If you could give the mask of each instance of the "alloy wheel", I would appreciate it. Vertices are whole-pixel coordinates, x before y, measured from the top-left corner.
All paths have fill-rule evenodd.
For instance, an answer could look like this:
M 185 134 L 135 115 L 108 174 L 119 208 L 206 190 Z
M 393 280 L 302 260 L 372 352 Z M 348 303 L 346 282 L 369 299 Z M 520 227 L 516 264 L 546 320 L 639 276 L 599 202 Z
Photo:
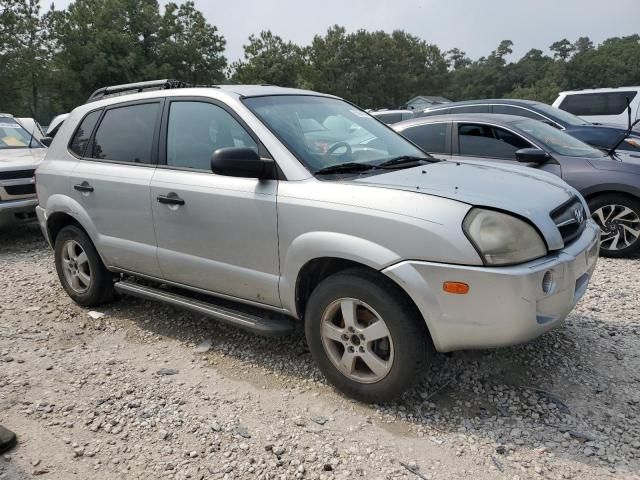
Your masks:
M 640 218 L 636 212 L 627 206 L 615 204 L 601 206 L 593 212 L 592 217 L 600 227 L 602 232 L 601 236 L 600 245 L 602 249 L 613 251 L 625 249 L 635 243 L 640 236 Z
M 91 271 L 87 254 L 79 243 L 73 240 L 67 240 L 63 246 L 62 251 L 62 265 L 64 276 L 69 286 L 77 293 L 83 293 L 87 291 L 91 284 Z
M 321 321 L 321 336 L 324 349 L 333 365 L 344 375 L 354 381 L 361 383 L 375 383 L 385 378 L 390 371 L 394 361 L 394 347 L 390 332 L 384 320 L 374 309 L 362 301 L 351 298 L 343 298 L 334 301 L 325 309 Z

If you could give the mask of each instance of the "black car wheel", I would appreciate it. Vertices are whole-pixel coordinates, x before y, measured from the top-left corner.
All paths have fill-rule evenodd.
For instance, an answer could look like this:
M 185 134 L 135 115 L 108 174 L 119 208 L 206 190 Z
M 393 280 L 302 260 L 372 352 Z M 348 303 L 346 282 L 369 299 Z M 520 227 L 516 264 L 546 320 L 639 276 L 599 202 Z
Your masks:
M 601 228 L 600 252 L 602 256 L 613 257 L 624 257 L 640 251 L 640 201 L 630 196 L 614 194 L 608 194 L 593 198 L 589 202 L 589 206 L 592 213 L 592 217 Z

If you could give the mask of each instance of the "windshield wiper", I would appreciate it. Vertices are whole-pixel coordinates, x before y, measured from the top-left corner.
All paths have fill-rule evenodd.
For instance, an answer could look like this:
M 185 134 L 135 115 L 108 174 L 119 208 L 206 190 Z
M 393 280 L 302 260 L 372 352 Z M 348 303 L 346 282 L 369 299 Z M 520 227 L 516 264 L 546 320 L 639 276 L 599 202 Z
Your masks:
M 316 175 L 324 175 L 338 173 L 342 173 L 361 172 L 378 168 L 376 165 L 367 164 L 363 163 L 349 162 L 347 163 L 333 165 L 323 168 L 315 172 Z
M 423 162 L 431 162 L 437 160 L 429 157 L 422 157 L 403 155 L 405 156 L 400 156 L 389 159 L 377 165 L 378 168 L 394 168 L 402 166 L 407 166 L 415 164 L 419 164 Z

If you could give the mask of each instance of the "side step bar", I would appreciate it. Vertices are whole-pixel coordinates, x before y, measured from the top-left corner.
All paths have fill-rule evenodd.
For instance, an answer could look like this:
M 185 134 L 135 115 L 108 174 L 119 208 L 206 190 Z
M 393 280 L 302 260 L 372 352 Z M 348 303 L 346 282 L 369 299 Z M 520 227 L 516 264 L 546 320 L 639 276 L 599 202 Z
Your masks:
M 295 327 L 294 320 L 284 315 L 280 315 L 265 311 L 265 316 L 263 317 L 221 306 L 211 303 L 155 288 L 141 285 L 128 281 L 119 281 L 114 284 L 115 289 L 119 292 L 148 300 L 157 301 L 207 316 L 227 324 L 235 326 L 262 336 L 284 336 L 292 333 Z

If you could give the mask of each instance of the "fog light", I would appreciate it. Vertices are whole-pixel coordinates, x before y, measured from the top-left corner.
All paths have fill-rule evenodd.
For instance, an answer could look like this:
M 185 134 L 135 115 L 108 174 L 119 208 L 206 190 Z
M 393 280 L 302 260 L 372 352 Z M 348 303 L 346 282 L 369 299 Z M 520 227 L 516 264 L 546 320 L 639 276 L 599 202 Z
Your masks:
M 459 282 L 453 282 L 449 281 L 443 283 L 443 290 L 448 293 L 457 294 L 467 294 L 469 291 L 469 285 L 465 283 Z
M 554 290 L 555 286 L 553 271 L 554 270 L 549 270 L 544 274 L 542 282 L 542 289 L 545 294 L 549 294 L 550 293 Z

